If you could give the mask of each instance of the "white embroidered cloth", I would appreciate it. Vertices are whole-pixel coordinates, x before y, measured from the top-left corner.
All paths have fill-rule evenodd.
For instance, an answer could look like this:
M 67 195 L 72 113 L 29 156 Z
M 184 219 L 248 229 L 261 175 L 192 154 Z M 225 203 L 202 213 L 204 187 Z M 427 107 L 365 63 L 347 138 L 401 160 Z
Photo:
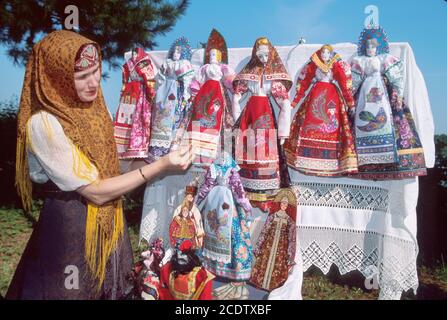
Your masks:
M 418 178 L 396 181 L 367 181 L 345 178 L 321 178 L 305 175 L 292 171 L 291 176 L 298 199 L 297 242 L 296 266 L 291 270 L 288 280 L 283 286 L 270 293 L 269 299 L 301 299 L 301 286 L 303 279 L 303 272 L 314 264 L 326 274 L 334 263 L 342 274 L 355 270 L 360 271 L 367 279 L 365 283 L 373 284 L 377 280 L 380 290 L 380 299 L 399 299 L 403 291 L 411 289 L 417 291 L 418 283 L 416 261 L 418 250 L 416 235 L 417 230 L 416 209 L 418 194 Z M 417 66 L 413 52 L 408 43 L 390 43 L 390 53 L 403 60 L 405 68 L 405 87 L 404 96 L 413 115 L 424 150 L 427 167 L 433 167 L 435 162 L 434 123 L 425 82 L 422 74 Z M 306 44 L 302 45 L 276 47 L 295 84 L 298 73 L 313 53 L 322 46 L 318 44 Z M 237 72 L 250 60 L 252 48 L 229 48 L 229 66 Z M 347 61 L 356 54 L 357 45 L 349 43 L 333 44 L 334 49 Z M 192 61 L 193 66 L 197 71 L 202 63 L 204 50 L 199 48 L 193 52 Z M 160 66 L 166 58 L 167 51 L 154 51 L 150 54 L 156 66 Z M 294 99 L 295 85 L 290 92 L 290 98 Z M 184 187 L 168 186 L 164 185 L 167 189 Z M 155 220 L 148 224 L 153 225 Z

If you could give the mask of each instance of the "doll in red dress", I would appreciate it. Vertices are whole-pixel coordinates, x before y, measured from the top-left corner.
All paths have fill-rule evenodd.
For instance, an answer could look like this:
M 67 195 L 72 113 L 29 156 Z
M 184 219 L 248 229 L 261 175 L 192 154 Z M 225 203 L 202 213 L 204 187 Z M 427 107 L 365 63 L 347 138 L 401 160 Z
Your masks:
M 325 45 L 312 55 L 310 60 L 303 68 L 298 78 L 296 95 L 292 103 L 292 108 L 301 103 L 292 123 L 290 138 L 286 140 L 284 147 L 287 161 L 289 167 L 306 174 L 321 176 L 336 176 L 358 172 L 357 159 L 352 130 L 349 119 L 349 115 L 354 113 L 354 100 L 352 94 L 352 82 L 350 66 L 335 53 L 330 45 Z
M 191 241 L 187 240 L 175 249 L 171 260 L 162 267 L 160 280 L 161 284 L 160 293 L 160 300 L 212 300 L 212 289 L 214 276 L 203 267 L 198 257 L 194 252 Z

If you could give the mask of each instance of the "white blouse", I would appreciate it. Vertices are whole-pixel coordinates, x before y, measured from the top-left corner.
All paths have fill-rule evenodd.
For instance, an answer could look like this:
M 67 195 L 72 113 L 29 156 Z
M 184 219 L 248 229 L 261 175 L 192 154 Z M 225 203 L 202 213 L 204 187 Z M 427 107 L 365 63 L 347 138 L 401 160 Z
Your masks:
M 40 184 L 45 183 L 50 179 L 63 191 L 73 191 L 82 186 L 87 185 L 95 181 L 98 177 L 98 172 L 96 167 L 89 161 L 85 162 L 87 158 L 82 153 L 65 134 L 61 125 L 55 116 L 45 111 L 41 111 L 31 116 L 27 124 L 28 145 L 27 145 L 29 169 L 30 177 L 32 181 Z

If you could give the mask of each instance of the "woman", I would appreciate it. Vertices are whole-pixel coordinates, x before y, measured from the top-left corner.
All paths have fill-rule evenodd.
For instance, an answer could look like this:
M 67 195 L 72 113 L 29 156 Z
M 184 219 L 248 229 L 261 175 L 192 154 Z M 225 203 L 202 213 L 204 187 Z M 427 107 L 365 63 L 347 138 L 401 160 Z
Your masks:
M 26 210 L 31 208 L 32 181 L 46 184 L 47 195 L 39 219 L 22 257 L 8 291 L 7 299 L 120 299 L 127 291 L 126 277 L 132 266 L 132 253 L 119 197 L 153 178 L 161 172 L 171 169 L 186 169 L 192 161 L 190 151 L 180 151 L 170 154 L 156 162 L 119 176 L 119 165 L 113 133 L 112 121 L 105 105 L 100 87 L 101 65 L 99 45 L 73 32 L 61 30 L 51 33 L 34 46 L 27 65 L 18 116 L 18 131 L 16 173 L 16 184 Z

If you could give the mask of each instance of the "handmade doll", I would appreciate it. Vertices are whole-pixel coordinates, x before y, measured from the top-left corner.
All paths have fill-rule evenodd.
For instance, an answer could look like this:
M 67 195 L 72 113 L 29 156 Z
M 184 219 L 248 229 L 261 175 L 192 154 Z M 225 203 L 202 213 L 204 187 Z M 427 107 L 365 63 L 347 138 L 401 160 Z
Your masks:
M 365 179 L 396 179 L 409 178 L 426 174 L 424 155 L 421 143 L 410 110 L 403 100 L 404 84 L 404 67 L 402 61 L 396 57 L 389 54 L 389 47 L 387 37 L 382 27 L 372 27 L 364 29 L 360 36 L 358 47 L 358 55 L 352 59 L 351 64 L 353 79 L 353 90 L 356 94 L 355 133 L 355 142 L 358 154 L 359 170 L 358 177 Z
M 132 55 L 123 66 L 122 74 L 123 86 L 121 91 L 120 102 L 117 111 L 114 124 L 114 133 L 119 159 L 125 159 L 145 158 L 148 156 L 151 122 L 151 115 L 155 94 L 155 69 L 149 55 L 141 48 L 136 48 L 132 51 Z
M 218 31 L 213 29 L 208 39 L 204 57 L 204 65 L 199 69 L 196 80 L 200 89 L 194 100 L 192 107 L 192 115 L 187 132 L 193 146 L 197 147 L 195 165 L 207 167 L 217 158 L 217 149 L 219 145 L 219 140 L 224 135 L 222 130 L 231 129 L 234 124 L 230 95 L 232 91 L 232 82 L 234 78 L 234 72 L 228 65 L 228 56 L 227 47 L 224 39 Z
M 189 240 L 184 241 L 175 249 L 170 261 L 165 264 L 161 269 L 161 277 L 160 300 L 212 300 L 212 289 L 214 276 L 203 267 L 198 257 L 194 252 L 192 244 Z
M 351 75 L 350 68 L 333 49 L 331 45 L 325 45 L 312 55 L 310 60 L 303 68 L 298 77 L 296 95 L 292 103 L 293 108 L 302 101 L 302 103 L 293 120 L 290 137 L 284 145 L 287 162 L 289 167 L 306 174 L 322 176 L 336 176 L 357 172 L 357 159 L 349 117 L 349 113 L 353 113 L 354 103 L 351 88 Z
M 276 50 L 271 44 L 267 38 L 258 38 L 254 45 L 251 59 L 233 80 L 234 92 L 233 110 L 235 119 L 238 119 L 235 126 L 236 132 L 236 142 L 235 159 L 241 168 L 240 173 L 242 183 L 250 199 L 259 202 L 267 200 L 268 194 L 280 187 L 280 148 L 279 141 L 283 142 L 289 135 L 290 127 L 290 102 L 288 96 L 288 92 L 292 86 L 292 82 Z M 240 102 L 244 93 L 244 99 L 249 98 L 241 114 Z M 278 120 L 276 120 L 273 105 L 278 105 L 280 109 Z
M 296 207 L 297 203 L 295 194 L 291 188 L 280 190 L 276 196 L 271 207 L 270 213 L 261 232 L 254 251 L 254 260 L 250 282 L 257 287 L 265 290 L 270 291 L 283 285 L 288 277 L 289 271 L 294 264 L 296 241 Z
M 175 248 L 177 245 L 185 240 L 190 240 L 195 250 L 199 245 L 197 241 L 197 232 L 195 223 L 192 215 L 188 206 L 183 204 L 181 207 L 180 213 L 174 216 L 172 221 L 170 225 L 170 238 L 171 246 Z
M 195 204 L 194 200 L 197 193 L 197 187 L 192 185 L 186 186 L 185 197 L 182 203 L 178 206 L 174 212 L 173 217 L 179 216 L 185 207 L 188 209 L 189 213 L 193 220 L 195 228 L 196 235 L 194 240 L 197 247 L 201 248 L 203 243 L 204 231 L 202 219 L 201 214 L 199 210 Z
M 168 57 L 161 67 L 156 78 L 157 84 L 155 104 L 153 110 L 153 116 L 151 130 L 151 137 L 149 145 L 149 151 L 148 162 L 151 162 L 168 153 L 171 149 L 171 147 L 176 148 L 179 141 L 176 137 L 179 130 L 184 131 L 190 116 L 191 85 L 194 75 L 194 71 L 190 61 L 191 59 L 191 49 L 187 39 L 182 37 L 176 40 L 172 45 L 168 53 Z
M 244 281 L 250 279 L 252 259 L 252 248 L 250 240 L 249 226 L 252 210 L 250 203 L 246 196 L 238 173 L 239 169 L 229 152 L 221 153 L 208 170 L 204 182 L 199 189 L 197 204 L 205 201 L 202 210 L 202 215 L 204 222 L 205 236 L 203 246 L 204 267 L 215 275 L 231 280 L 238 283 L 231 285 L 232 292 L 228 292 L 228 299 L 248 299 L 248 291 Z M 218 292 L 216 295 L 221 299 L 227 299 Z
M 159 238 L 150 243 L 149 249 L 141 254 L 144 260 L 137 262 L 133 269 L 131 277 L 134 283 L 134 289 L 137 299 L 148 300 L 159 300 L 160 278 L 160 271 L 161 263 L 164 257 L 163 240 Z

